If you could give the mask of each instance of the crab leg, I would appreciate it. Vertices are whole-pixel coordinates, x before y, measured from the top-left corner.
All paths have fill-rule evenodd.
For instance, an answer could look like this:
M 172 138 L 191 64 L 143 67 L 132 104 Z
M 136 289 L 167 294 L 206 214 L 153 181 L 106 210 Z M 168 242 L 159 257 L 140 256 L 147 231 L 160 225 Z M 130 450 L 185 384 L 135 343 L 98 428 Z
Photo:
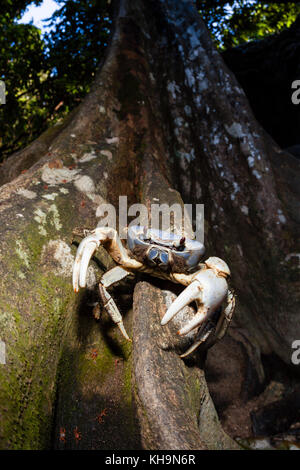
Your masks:
M 212 330 L 208 330 L 204 336 L 199 340 L 194 343 L 189 347 L 187 351 L 180 355 L 181 358 L 187 357 L 189 355 L 201 345 L 208 337 L 211 331 Z
M 124 326 L 121 314 L 118 308 L 113 299 L 108 292 L 106 288 L 107 288 L 124 279 L 128 276 L 133 276 L 132 272 L 125 269 L 123 267 L 117 266 L 104 274 L 101 279 L 99 284 L 99 288 L 100 296 L 104 305 L 103 305 L 107 312 L 115 323 L 116 323 L 124 337 L 129 341 L 131 341 L 128 335 Z
M 129 341 L 131 341 L 131 340 L 128 335 L 124 326 L 122 317 L 120 312 L 113 299 L 108 292 L 104 286 L 103 286 L 100 281 L 99 286 L 99 288 L 100 296 L 104 305 L 104 307 L 112 319 L 114 323 L 116 323 L 124 337 Z
M 226 332 L 228 326 L 232 318 L 234 312 L 235 306 L 235 297 L 233 293 L 229 290 L 228 289 L 227 300 L 227 304 L 226 308 L 225 308 L 222 316 L 219 321 L 217 325 L 216 332 L 218 339 L 222 339 Z

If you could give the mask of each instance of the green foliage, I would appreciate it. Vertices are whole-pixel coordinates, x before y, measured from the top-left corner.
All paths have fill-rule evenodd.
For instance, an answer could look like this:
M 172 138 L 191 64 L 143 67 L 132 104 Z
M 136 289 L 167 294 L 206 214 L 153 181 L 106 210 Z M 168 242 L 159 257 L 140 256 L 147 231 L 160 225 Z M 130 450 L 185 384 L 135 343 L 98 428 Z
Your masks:
M 7 0 L 2 10 L 3 15 L 0 21 L 0 79 L 5 81 L 7 93 L 6 105 L 0 107 L 1 134 L 0 139 L 0 162 L 13 152 L 25 146 L 41 134 L 47 127 L 59 121 L 80 102 L 89 90 L 92 80 L 106 48 L 111 23 L 110 19 L 109 2 L 105 0 L 90 0 L 85 2 L 77 0 L 57 0 L 61 7 L 48 22 L 55 28 L 42 38 L 41 31 L 32 25 L 25 25 L 16 23 L 26 8 L 32 1 L 11 1 Z M 42 0 L 37 0 L 34 4 L 39 4 Z
M 6 149 L 16 149 L 27 142 L 33 129 L 36 129 L 42 109 L 35 104 L 38 100 L 39 77 L 37 73 L 42 73 L 44 59 L 43 54 L 44 44 L 37 29 L 31 25 L 16 24 L 16 20 L 20 18 L 30 1 L 16 1 L 8 0 L 3 2 L 0 20 L 0 79 L 5 80 L 7 92 L 6 105 L 0 107 L 1 134 L 0 139 L 1 150 L 5 153 Z
M 96 71 L 103 57 L 110 31 L 111 22 L 110 17 L 109 4 L 108 0 L 89 0 L 84 2 L 80 0 L 60 0 L 59 2 L 63 6 L 52 16 L 51 25 L 55 25 L 55 29 L 44 38 L 49 49 L 47 64 L 50 75 L 47 83 L 51 91 L 51 97 L 55 106 L 59 106 L 59 115 L 67 112 L 80 102 L 89 90 Z
M 223 49 L 233 47 L 252 40 L 259 40 L 271 34 L 278 33 L 292 24 L 300 13 L 300 6 L 299 2 L 275 2 L 248 0 L 244 1 L 206 0 L 196 0 L 196 5 L 199 11 L 211 32 L 217 47 Z

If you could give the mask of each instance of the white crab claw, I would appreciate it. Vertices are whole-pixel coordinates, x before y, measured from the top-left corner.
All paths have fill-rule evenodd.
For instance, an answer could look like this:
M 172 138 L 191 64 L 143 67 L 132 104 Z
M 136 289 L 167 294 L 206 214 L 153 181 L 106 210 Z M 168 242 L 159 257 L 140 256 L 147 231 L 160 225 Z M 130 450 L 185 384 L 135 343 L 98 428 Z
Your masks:
M 96 243 L 91 241 L 86 247 L 83 253 L 81 261 L 79 283 L 80 287 L 85 287 L 86 283 L 87 271 L 90 260 L 99 244 Z
M 181 328 L 178 332 L 179 335 L 184 335 L 188 333 L 199 326 L 205 320 L 207 313 L 206 309 L 201 310 L 203 311 L 198 311 L 198 312 L 193 318 L 193 319 L 188 322 L 185 326 Z
M 184 290 L 171 305 L 164 316 L 161 321 L 162 326 L 167 324 L 180 310 L 193 301 L 199 298 L 201 290 L 201 287 L 198 281 L 194 281 L 186 288 Z
M 73 290 L 78 293 L 79 287 L 85 287 L 86 283 L 86 275 L 88 266 L 91 258 L 94 252 L 99 245 L 99 241 L 94 235 L 90 235 L 81 241 L 77 251 L 75 261 L 73 267 Z

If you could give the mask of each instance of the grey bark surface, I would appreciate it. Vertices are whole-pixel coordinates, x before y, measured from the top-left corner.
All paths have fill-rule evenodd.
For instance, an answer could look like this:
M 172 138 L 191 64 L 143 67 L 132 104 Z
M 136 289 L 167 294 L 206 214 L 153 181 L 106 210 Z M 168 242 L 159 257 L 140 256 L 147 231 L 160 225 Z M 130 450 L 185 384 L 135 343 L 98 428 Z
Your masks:
M 234 73 L 246 93 L 257 119 L 278 144 L 284 148 L 288 147 L 293 155 L 299 156 L 297 149 L 299 145 L 299 126 L 300 120 L 299 105 L 293 103 L 292 95 L 296 90 L 291 86 L 295 81 L 300 79 L 299 53 L 300 49 L 300 16 L 289 28 L 284 29 L 281 33 L 272 35 L 260 41 L 254 41 L 225 51 L 222 55 L 227 65 Z
M 181 318 L 163 331 L 160 326 L 160 322 L 166 310 L 166 306 L 174 299 L 170 291 L 158 289 L 145 282 L 139 282 L 135 289 L 134 300 L 133 333 L 133 371 L 135 396 L 142 433 L 142 442 L 145 448 L 167 450 L 239 449 L 238 445 L 225 434 L 220 425 L 217 414 L 207 388 L 204 372 L 199 366 L 201 359 L 184 362 L 178 355 L 187 345 L 188 341 L 175 341 L 176 331 L 185 322 L 182 320 L 193 316 L 191 309 L 187 308 Z
M 185 3 L 166 2 L 161 5 L 161 17 L 169 20 L 159 23 L 161 43 L 161 48 L 153 50 L 152 65 L 160 75 L 162 110 L 168 110 L 162 120 L 169 123 L 169 158 L 173 166 L 176 187 L 180 192 L 184 201 L 193 202 L 205 201 L 206 242 L 207 254 L 217 254 L 228 261 L 232 271 L 232 282 L 238 295 L 237 321 L 247 328 L 253 341 L 257 342 L 264 353 L 276 352 L 286 363 L 290 363 L 291 344 L 299 335 L 299 288 L 298 263 L 299 203 L 294 181 L 299 172 L 299 163 L 288 154 L 281 151 L 255 120 L 243 91 L 213 46 L 206 29 L 192 6 Z M 167 48 L 169 60 L 159 61 L 160 55 Z M 292 178 L 285 179 L 282 170 L 286 175 L 292 166 Z M 152 29 L 151 37 L 156 35 Z
M 289 157 L 285 155 L 278 161 L 280 151 L 255 121 L 243 92 L 213 47 L 204 25 L 190 2 L 137 0 L 130 2 L 122 1 L 109 51 L 91 92 L 34 165 L 0 189 L 1 273 L 0 308 L 0 337 L 6 344 L 6 365 L 0 365 L 0 448 L 47 448 L 53 444 L 59 448 L 65 445 L 57 433 L 66 428 L 68 448 L 110 448 L 115 437 L 112 432 L 110 442 L 99 442 L 99 428 L 91 438 L 96 417 L 106 408 L 110 377 L 115 392 L 119 381 L 122 390 L 111 405 L 114 429 L 118 429 L 117 412 L 126 402 L 125 423 L 133 423 L 127 445 L 151 448 L 236 448 L 236 444 L 222 431 L 209 395 L 202 368 L 189 370 L 174 352 L 165 351 L 163 346 L 165 333 L 159 325 L 152 296 L 162 305 L 163 294 L 149 284 L 137 288 L 134 301 L 133 356 L 115 349 L 121 335 L 104 333 L 103 344 L 89 320 L 80 321 L 81 305 L 88 303 L 90 294 L 73 295 L 71 287 L 71 273 L 76 247 L 70 247 L 74 227 L 94 227 L 97 223 L 97 209 L 102 202 L 109 202 L 117 206 L 119 195 L 127 195 L 129 204 L 143 201 L 149 208 L 151 203 L 204 203 L 207 254 L 224 258 L 231 267 L 233 285 L 238 295 L 236 322 L 245 328 L 253 345 L 265 353 L 274 352 L 289 364 L 291 343 L 299 334 L 299 311 L 296 306 L 296 209 L 291 205 L 293 188 L 288 186 L 280 167 L 283 161 L 289 174 Z M 139 425 L 135 421 L 128 371 L 132 370 Z M 93 264 L 89 272 L 89 285 L 91 289 L 101 271 Z M 159 372 L 156 389 L 152 387 L 153 375 L 144 374 L 147 365 Z M 167 423 L 154 413 L 157 409 L 172 420 L 172 433 L 168 436 Z M 112 370 L 112 364 L 120 356 L 126 363 L 120 373 Z M 175 400 L 167 403 L 163 398 L 166 387 L 172 391 Z M 101 263 L 109 266 L 107 256 L 100 250 Z M 81 439 L 75 439 L 75 428 L 81 432 Z M 90 349 L 98 350 L 95 363 Z M 109 418 L 103 417 L 109 429 Z M 187 402 L 182 398 L 187 389 Z

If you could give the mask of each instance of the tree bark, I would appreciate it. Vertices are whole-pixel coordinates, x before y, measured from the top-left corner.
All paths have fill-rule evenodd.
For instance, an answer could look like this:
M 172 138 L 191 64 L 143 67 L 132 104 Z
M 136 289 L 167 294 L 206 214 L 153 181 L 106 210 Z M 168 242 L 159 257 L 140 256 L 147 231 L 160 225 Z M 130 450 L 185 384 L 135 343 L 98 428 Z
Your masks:
M 11 156 L 1 163 L 0 170 L 0 186 L 12 180 L 16 177 L 23 171 L 23 172 L 30 168 L 44 156 L 51 156 L 51 152 L 49 152 L 49 148 L 59 133 L 68 123 L 72 117 L 72 112 L 62 124 L 58 124 L 48 129 L 44 132 L 33 142 L 25 148 L 12 154 Z
M 280 152 L 254 119 L 243 91 L 212 45 L 203 22 L 190 2 L 122 0 L 115 24 L 115 30 L 106 59 L 95 81 L 93 89 L 52 142 L 49 154 L 44 155 L 31 168 L 0 189 L 0 214 L 1 248 L 0 335 L 6 346 L 6 365 L 0 365 L 0 430 L 1 448 L 33 449 L 54 446 L 58 448 L 113 448 L 117 441 L 119 448 L 238 448 L 222 429 L 208 391 L 201 361 L 191 369 L 176 355 L 176 349 L 165 350 L 166 334 L 159 325 L 158 313 L 162 315 L 167 294 L 160 292 L 163 282 L 154 288 L 152 279 L 137 284 L 134 297 L 133 320 L 133 355 L 107 320 L 101 323 L 101 332 L 89 318 L 94 284 L 102 271 L 93 262 L 89 272 L 89 290 L 76 296 L 72 293 L 70 276 L 76 248 L 70 246 L 74 227 L 94 227 L 97 223 L 97 209 L 101 203 L 108 202 L 118 206 L 119 195 L 128 195 L 128 205 L 140 201 L 150 207 L 150 203 L 205 203 L 206 254 L 224 258 L 232 269 L 232 284 L 238 295 L 236 323 L 246 329 L 251 344 L 264 353 L 274 352 L 289 364 L 292 341 L 300 337 L 298 311 L 296 305 L 296 211 L 293 205 L 293 187 L 287 187 L 281 165 L 289 170 L 289 156 Z M 113 266 L 104 251 L 100 249 L 99 260 L 107 267 Z M 103 421 L 109 434 L 107 440 L 101 438 Z M 120 436 L 129 426 L 130 430 L 123 442 Z M 163 398 L 166 391 L 173 397 L 169 402 Z M 109 384 L 113 388 L 113 398 L 109 400 Z M 60 434 L 65 428 L 67 435 L 66 443 Z M 134 385 L 134 401 L 131 394 L 131 381 Z
M 292 94 L 296 91 L 292 87 L 293 82 L 300 79 L 299 53 L 300 47 L 300 17 L 290 27 L 278 34 L 275 34 L 260 41 L 254 41 L 225 51 L 222 55 L 227 65 L 234 73 L 237 79 L 247 95 L 256 118 L 265 129 L 281 147 L 286 148 L 299 145 L 299 126 L 300 120 L 299 105 L 295 105 L 292 101 Z M 296 149 L 291 149 L 293 154 Z M 299 158 L 299 148 L 297 154 Z

